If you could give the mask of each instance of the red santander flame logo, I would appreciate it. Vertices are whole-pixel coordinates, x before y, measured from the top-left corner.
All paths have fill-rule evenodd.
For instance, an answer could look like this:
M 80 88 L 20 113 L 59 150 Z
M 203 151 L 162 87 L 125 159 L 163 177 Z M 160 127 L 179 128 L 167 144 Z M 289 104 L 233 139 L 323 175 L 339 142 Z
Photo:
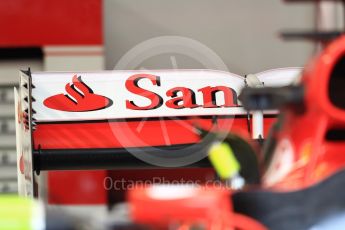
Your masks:
M 103 109 L 108 107 L 112 105 L 112 100 L 104 96 L 95 94 L 92 89 L 88 86 L 82 81 L 81 76 L 74 75 L 72 79 L 72 84 L 68 83 L 65 87 L 67 94 L 58 94 L 50 97 L 44 100 L 44 105 L 49 108 L 62 111 L 73 112 L 80 112 L 93 111 Z

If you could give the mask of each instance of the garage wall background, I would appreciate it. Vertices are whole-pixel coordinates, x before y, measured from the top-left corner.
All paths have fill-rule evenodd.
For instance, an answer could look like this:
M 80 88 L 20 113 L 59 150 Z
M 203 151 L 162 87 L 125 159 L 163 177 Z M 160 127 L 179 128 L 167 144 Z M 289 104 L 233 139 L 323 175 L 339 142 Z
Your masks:
M 209 47 L 219 55 L 230 71 L 239 74 L 254 73 L 273 68 L 291 66 L 303 66 L 314 50 L 314 46 L 307 41 L 289 42 L 281 40 L 278 36 L 279 32 L 285 29 L 314 29 L 314 4 L 288 4 L 281 0 L 267 0 L 263 1 L 247 0 L 176 0 L 172 1 L 150 0 L 141 1 L 137 0 L 104 0 L 106 59 L 106 69 L 113 69 L 118 60 L 130 49 L 137 44 L 153 37 L 170 35 L 187 37 L 198 41 Z M 171 58 L 171 54 L 149 58 L 142 63 L 138 68 L 173 68 L 174 62 L 180 68 L 201 68 L 200 64 L 182 55 Z

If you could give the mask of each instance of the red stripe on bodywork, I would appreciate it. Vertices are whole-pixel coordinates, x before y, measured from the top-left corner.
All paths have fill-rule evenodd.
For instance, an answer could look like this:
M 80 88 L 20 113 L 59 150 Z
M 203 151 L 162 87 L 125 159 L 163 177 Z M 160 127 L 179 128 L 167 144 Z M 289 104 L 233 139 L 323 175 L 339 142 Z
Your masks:
M 163 132 L 167 133 L 171 144 L 179 144 L 194 143 L 198 141 L 199 137 L 193 130 L 193 125 L 197 124 L 206 129 L 212 128 L 212 119 L 189 119 L 187 120 L 155 120 L 123 122 L 106 122 L 84 123 L 48 124 L 39 124 L 34 134 L 35 150 L 40 145 L 42 149 L 77 148 L 113 148 L 134 147 L 153 146 L 166 145 L 166 140 Z M 246 129 L 246 118 L 236 118 L 232 123 L 231 130 Z M 218 119 L 218 125 L 220 130 L 229 131 L 229 120 L 228 119 Z M 130 136 L 132 135 L 141 140 L 136 143 L 134 138 Z M 166 130 L 161 129 L 163 124 Z
M 208 129 L 212 127 L 212 119 L 197 119 L 179 120 L 180 121 L 173 120 L 151 121 L 111 122 L 79 123 L 59 124 L 39 124 L 34 134 L 35 150 L 40 145 L 42 149 L 77 148 L 113 148 L 134 147 L 153 146 L 166 145 L 166 140 L 161 126 L 163 122 L 171 144 L 179 144 L 194 143 L 198 141 L 199 137 L 193 130 L 193 124 L 198 124 L 203 128 Z M 247 132 L 247 119 L 242 117 L 233 119 L 232 125 L 229 130 L 229 118 L 222 119 L 218 119 L 218 125 L 220 130 L 226 131 L 238 131 Z M 264 128 L 266 137 L 271 125 L 275 118 L 265 118 Z M 129 135 L 133 135 L 140 139 L 140 143 L 136 143 Z M 182 121 L 185 125 L 180 125 Z M 128 138 L 124 137 L 127 133 Z

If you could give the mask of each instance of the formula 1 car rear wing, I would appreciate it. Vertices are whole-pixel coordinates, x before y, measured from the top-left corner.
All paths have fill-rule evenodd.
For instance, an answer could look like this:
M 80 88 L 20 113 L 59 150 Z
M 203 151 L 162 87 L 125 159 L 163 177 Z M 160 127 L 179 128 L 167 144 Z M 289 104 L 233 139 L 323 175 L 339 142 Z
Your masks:
M 200 135 L 195 132 L 194 126 L 199 125 L 208 130 L 217 129 L 229 132 L 232 126 L 236 126 L 236 118 L 245 118 L 250 117 L 241 105 L 237 97 L 243 87 L 248 84 L 245 77 L 230 73 L 210 70 L 148 70 L 88 72 L 33 72 L 21 71 L 19 88 L 16 92 L 17 146 L 19 174 L 28 185 L 27 192 L 32 184 L 33 171 L 53 170 L 107 169 L 122 168 L 167 167 L 185 166 L 190 167 L 204 167 L 209 165 L 207 158 L 205 160 L 205 146 L 207 142 L 200 141 Z M 300 68 L 273 69 L 255 75 L 258 80 L 269 86 L 280 86 L 290 84 L 300 72 Z M 261 117 L 261 121 L 255 121 L 259 126 L 259 131 L 263 136 L 264 116 L 276 116 L 276 111 L 267 111 Z M 188 155 L 199 155 L 200 158 L 191 157 Z

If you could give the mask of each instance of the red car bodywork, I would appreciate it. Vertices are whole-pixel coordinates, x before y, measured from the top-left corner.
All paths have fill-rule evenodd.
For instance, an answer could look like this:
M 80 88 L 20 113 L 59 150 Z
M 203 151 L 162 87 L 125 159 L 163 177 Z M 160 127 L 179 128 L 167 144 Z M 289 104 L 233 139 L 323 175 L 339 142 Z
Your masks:
M 114 180 L 152 180 L 156 177 L 160 177 L 166 180 L 194 180 L 203 181 L 214 178 L 214 171 L 210 168 L 178 168 L 174 169 L 117 170 L 107 171 L 102 170 L 96 171 L 67 171 L 50 171 L 47 178 L 48 196 L 48 202 L 52 204 L 63 204 L 67 205 L 86 204 L 102 204 L 106 205 L 108 201 L 108 192 L 104 187 L 104 181 L 106 177 L 110 177 Z M 38 124 L 33 136 L 36 150 L 40 144 L 43 149 L 63 149 L 86 148 L 111 148 L 134 147 L 142 147 L 140 146 L 132 146 L 131 142 L 126 144 L 116 139 L 108 122 L 93 122 L 84 123 Z M 190 124 L 190 127 L 181 124 L 172 120 L 153 120 L 145 121 L 145 124 L 140 132 L 140 140 L 148 146 L 166 145 L 163 132 L 161 128 L 161 122 L 165 123 L 170 140 L 172 145 L 198 142 L 200 137 L 193 131 L 193 124 L 202 124 L 203 128 L 208 128 L 212 127 L 212 119 L 192 118 L 183 121 Z M 247 127 L 247 119 L 245 115 L 233 118 L 218 118 L 218 124 L 221 130 L 223 125 L 227 128 L 228 119 L 234 119 L 230 130 L 248 134 Z M 118 131 L 125 133 L 131 131 L 135 133 L 140 121 L 129 121 L 123 122 L 117 122 Z M 267 135 L 269 129 L 275 120 L 275 116 L 270 115 L 264 118 L 264 127 L 265 135 Z M 85 184 L 92 184 L 92 186 L 85 186 Z
M 345 112 L 344 103 L 341 105 L 335 105 L 334 100 L 344 100 L 345 90 L 345 73 L 342 69 L 344 65 L 345 51 L 345 37 L 343 36 L 332 43 L 306 67 L 301 79 L 301 83 L 304 87 L 304 112 L 300 114 L 288 109 L 284 112 L 284 120 L 280 129 L 276 134 L 278 144 L 284 140 L 288 140 L 292 146 L 292 160 L 289 173 L 283 177 L 276 183 L 266 185 L 266 187 L 278 190 L 295 190 L 304 188 L 314 184 L 331 175 L 345 166 L 345 141 L 344 137 L 345 127 Z M 269 167 L 275 167 L 279 172 L 279 166 L 291 163 L 277 160 Z M 343 92 L 340 91 L 342 87 Z

